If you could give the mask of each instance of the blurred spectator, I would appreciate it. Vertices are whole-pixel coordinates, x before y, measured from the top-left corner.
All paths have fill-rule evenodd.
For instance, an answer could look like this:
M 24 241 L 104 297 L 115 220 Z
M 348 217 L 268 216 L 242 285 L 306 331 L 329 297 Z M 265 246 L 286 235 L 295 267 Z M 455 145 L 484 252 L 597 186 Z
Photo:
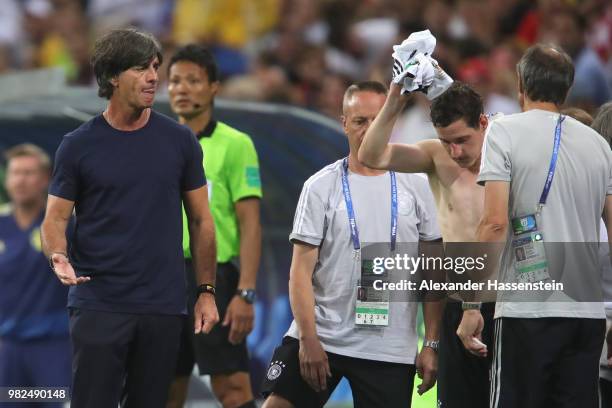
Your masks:
M 202 42 L 213 43 L 232 48 L 239 49 L 245 46 L 250 40 L 267 32 L 277 23 L 281 0 L 261 0 L 254 2 L 247 0 L 175 0 L 172 30 L 173 39 L 178 45 L 182 45 L 193 42 Z
M 579 15 L 576 10 L 566 9 L 557 12 L 549 17 L 547 26 L 542 29 L 541 36 L 542 40 L 558 44 L 573 58 L 575 69 L 574 84 L 571 89 L 566 102 L 570 105 L 580 107 L 590 112 L 594 111 L 597 107 L 610 99 L 611 93 L 607 80 L 604 66 L 596 52 L 585 43 L 586 22 L 583 16 Z
M 137 26 L 151 33 L 160 38 L 164 38 L 169 35 L 168 31 L 171 26 L 171 17 L 174 5 L 174 0 L 86 0 L 87 8 L 87 15 L 92 23 L 92 37 L 97 38 L 110 30 L 118 27 L 133 26 Z M 212 0 L 208 0 L 201 3 L 207 3 Z
M 612 267 L 610 259 L 610 252 L 608 243 L 609 237 L 603 219 L 600 223 L 600 237 L 599 254 L 602 276 L 602 286 L 605 305 L 607 324 L 607 331 L 609 337 L 610 335 L 610 327 L 612 327 Z M 608 407 L 612 406 L 612 369 L 608 364 L 608 349 L 610 342 L 604 342 L 599 368 L 601 407 Z M 612 139 L 612 102 L 608 102 L 600 108 L 591 126 L 595 130 L 610 144 Z
M 170 55 L 178 46 L 190 42 L 204 44 L 212 51 L 219 65 L 223 96 L 292 104 L 320 111 L 327 115 L 338 115 L 331 100 L 337 97 L 337 86 L 344 78 L 351 81 L 371 79 L 387 83 L 390 79 L 391 45 L 400 43 L 412 32 L 429 28 L 438 40 L 434 56 L 451 76 L 466 81 L 484 96 L 486 112 L 517 113 L 515 65 L 524 48 L 538 40 L 560 43 L 573 56 L 576 67 L 576 81 L 568 100 L 569 104 L 583 108 L 591 113 L 612 95 L 612 3 L 604 0 L 433 0 L 426 2 L 415 0 L 377 0 L 357 3 L 350 0 L 261 0 L 257 2 L 237 0 L 4 0 L 0 15 L 0 73 L 9 70 L 56 66 L 63 67 L 71 84 L 93 84 L 88 62 L 91 45 L 89 39 L 106 30 L 132 25 L 151 31 L 161 39 L 166 55 Z M 165 71 L 161 69 L 161 83 L 165 83 Z
M 60 66 L 64 68 L 68 81 L 72 83 L 83 84 L 90 84 L 91 72 L 89 65 L 89 48 L 87 24 L 82 7 L 77 0 L 53 0 L 54 9 L 49 15 L 49 30 L 45 35 L 39 47 L 36 57 L 39 66 L 43 67 Z
M 23 35 L 21 28 L 23 15 L 21 8 L 17 0 L 5 0 L 3 3 L 3 7 L 0 8 L 0 73 L 8 70 L 14 63 L 14 51 L 13 44 L 18 44 Z
M 607 144 L 612 144 L 612 102 L 609 102 L 601 106 L 591 126 L 609 143 Z M 612 301 L 612 292 L 610 298 Z
M 62 286 L 51 271 L 47 260 L 41 251 L 40 228 L 44 213 L 46 196 L 51 167 L 50 159 L 42 149 L 30 144 L 14 146 L 6 152 L 7 166 L 5 185 L 11 203 L 0 208 L 0 387 L 69 387 L 71 379 L 71 353 L 68 332 L 68 317 L 66 309 L 67 288 Z M 62 407 L 60 403 L 45 405 L 45 407 Z
M 327 73 L 322 80 L 322 92 L 319 93 L 316 106 L 318 111 L 334 119 L 339 120 L 342 115 L 342 103 L 344 96 L 344 92 L 351 82 L 349 79 L 341 75 Z

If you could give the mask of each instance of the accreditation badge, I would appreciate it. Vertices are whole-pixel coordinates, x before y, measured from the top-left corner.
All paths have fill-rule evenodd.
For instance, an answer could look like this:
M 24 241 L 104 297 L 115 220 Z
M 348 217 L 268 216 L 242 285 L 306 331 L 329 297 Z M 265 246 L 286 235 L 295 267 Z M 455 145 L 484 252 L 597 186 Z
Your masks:
M 388 276 L 387 270 L 381 274 L 375 274 L 373 271 L 373 261 L 368 259 L 364 259 L 361 263 L 361 278 L 357 287 L 357 293 L 355 309 L 355 324 L 362 326 L 388 326 L 389 322 L 389 300 L 390 294 L 388 290 L 378 290 L 374 289 L 374 281 L 379 280 L 383 282 L 387 282 Z
M 523 283 L 532 283 L 549 279 L 548 264 L 546 257 L 542 232 L 538 230 L 535 213 L 512 219 L 512 225 L 514 236 L 512 243 L 512 247 L 515 273 L 518 282 Z

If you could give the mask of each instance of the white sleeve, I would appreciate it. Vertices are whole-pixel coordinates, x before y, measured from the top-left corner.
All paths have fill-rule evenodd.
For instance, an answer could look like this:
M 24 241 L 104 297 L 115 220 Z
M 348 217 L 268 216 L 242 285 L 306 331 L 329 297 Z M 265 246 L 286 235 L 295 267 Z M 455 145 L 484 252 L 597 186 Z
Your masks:
M 511 178 L 511 171 L 512 167 L 510 154 L 511 148 L 510 138 L 498 121 L 493 121 L 487 129 L 482 149 L 480 171 L 477 181 L 479 185 L 484 185 L 486 181 L 505 181 L 510 182 Z
M 289 238 L 290 242 L 301 241 L 312 245 L 319 246 L 324 238 L 326 228 L 325 219 L 325 203 L 321 196 L 320 191 L 318 192 L 315 184 L 308 180 L 303 187 L 294 217 L 293 228 Z

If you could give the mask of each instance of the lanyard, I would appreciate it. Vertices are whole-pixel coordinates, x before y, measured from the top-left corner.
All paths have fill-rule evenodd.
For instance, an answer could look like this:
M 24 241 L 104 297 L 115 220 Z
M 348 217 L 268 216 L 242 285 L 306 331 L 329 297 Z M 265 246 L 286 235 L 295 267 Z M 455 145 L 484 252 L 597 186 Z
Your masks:
M 342 188 L 346 207 L 353 246 L 355 251 L 360 251 L 360 246 L 359 233 L 356 221 L 350 190 L 348 179 L 348 159 L 344 158 L 343 162 L 342 181 Z M 391 250 L 394 251 L 395 249 L 397 237 L 398 208 L 397 187 L 396 176 L 394 172 L 390 170 L 391 190 L 391 229 L 390 234 Z
M 565 120 L 565 116 L 560 114 L 556 125 L 555 130 L 553 150 L 548 173 L 541 196 L 539 201 L 538 208 L 538 212 L 540 212 L 541 208 L 545 205 L 551 186 L 555 172 L 559 149 L 560 145 L 561 133 L 562 122 Z

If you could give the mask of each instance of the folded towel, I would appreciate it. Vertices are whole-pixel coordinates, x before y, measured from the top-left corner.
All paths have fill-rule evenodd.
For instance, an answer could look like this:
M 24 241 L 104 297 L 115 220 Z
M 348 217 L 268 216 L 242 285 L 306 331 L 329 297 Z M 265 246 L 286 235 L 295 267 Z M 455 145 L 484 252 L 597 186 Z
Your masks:
M 436 60 L 431 57 L 436 44 L 436 39 L 428 30 L 412 33 L 402 44 L 393 46 L 394 51 L 392 55 L 394 60 L 393 69 L 393 82 L 397 84 L 403 83 L 401 93 L 403 94 L 409 92 L 420 91 L 426 94 L 430 100 L 438 96 L 447 89 L 453 81 L 439 66 Z

